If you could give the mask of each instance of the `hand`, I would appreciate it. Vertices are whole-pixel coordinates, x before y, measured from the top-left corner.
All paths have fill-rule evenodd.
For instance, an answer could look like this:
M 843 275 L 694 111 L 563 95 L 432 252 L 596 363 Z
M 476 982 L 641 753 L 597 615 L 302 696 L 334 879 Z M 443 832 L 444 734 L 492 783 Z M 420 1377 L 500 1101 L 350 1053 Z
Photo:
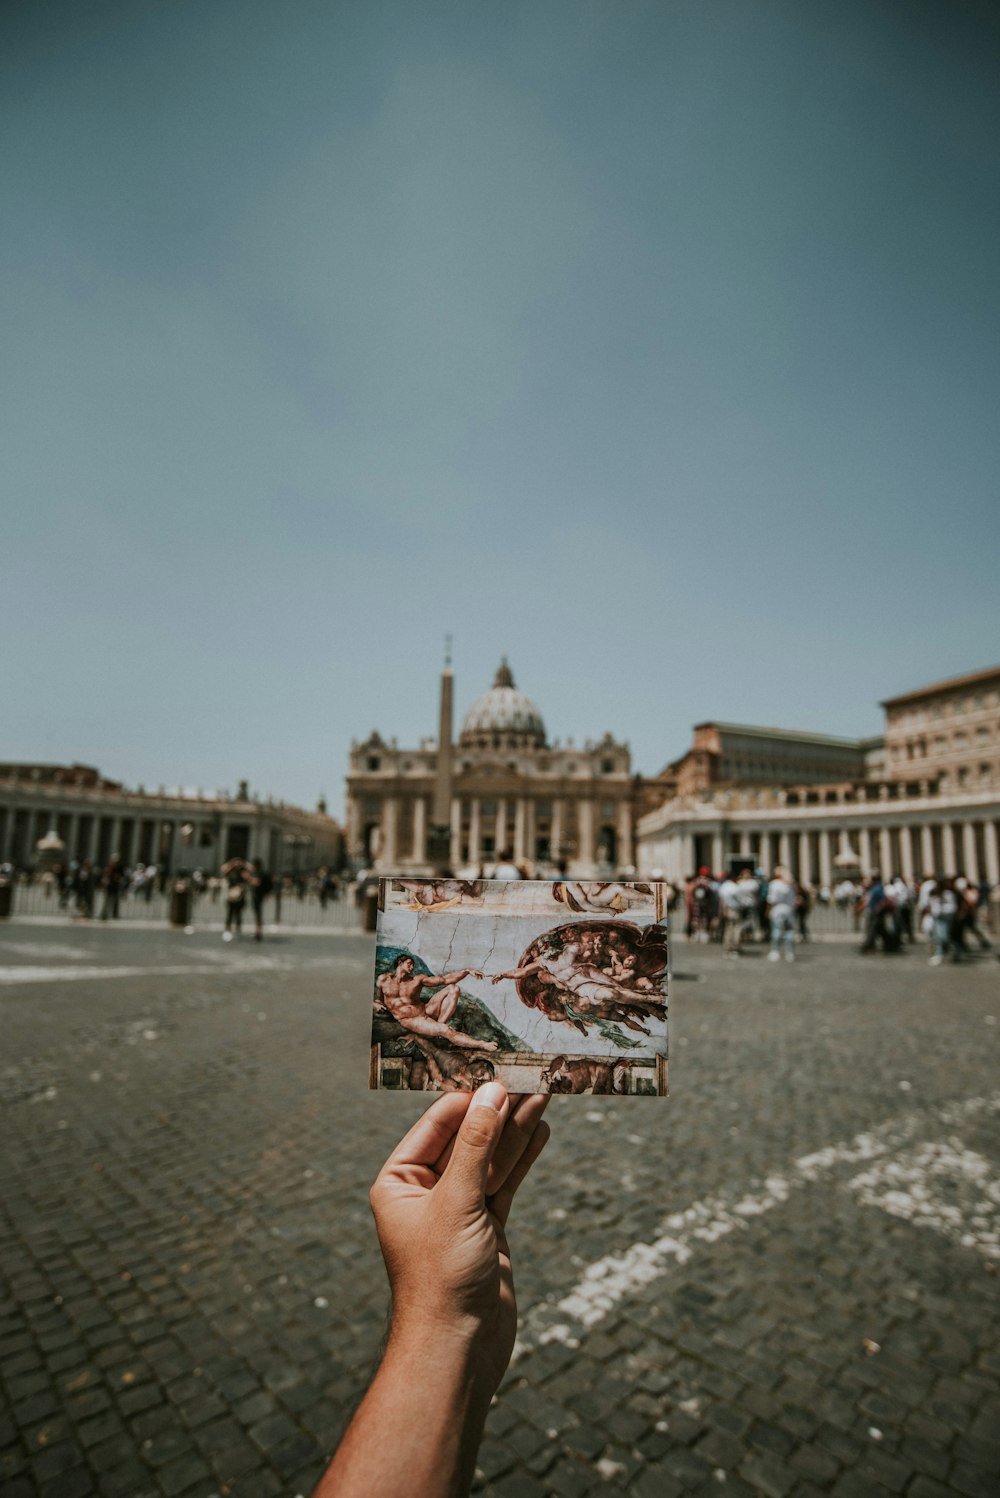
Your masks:
M 469 1363 L 471 1373 L 489 1399 L 509 1364 L 516 1331 L 516 1310 L 510 1253 L 504 1230 L 515 1193 L 549 1137 L 549 1126 L 540 1119 L 548 1101 L 547 1094 L 509 1098 L 501 1083 L 492 1082 L 472 1094 L 454 1093 L 442 1097 L 428 1110 L 392 1153 L 371 1189 L 371 1203 L 393 1295 L 393 1339 L 426 1349 L 449 1346 Z

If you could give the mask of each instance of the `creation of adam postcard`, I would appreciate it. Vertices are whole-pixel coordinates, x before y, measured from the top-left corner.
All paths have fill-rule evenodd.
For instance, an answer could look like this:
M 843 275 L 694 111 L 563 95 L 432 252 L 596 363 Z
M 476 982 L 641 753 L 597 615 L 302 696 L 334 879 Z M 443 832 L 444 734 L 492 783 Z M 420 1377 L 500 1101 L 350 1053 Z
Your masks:
M 412 878 L 385 878 L 380 880 L 369 1086 L 378 1090 L 471 1091 L 494 1078 L 516 1093 L 536 1092 L 666 1096 L 668 1064 L 668 947 L 664 886 L 654 883 Z

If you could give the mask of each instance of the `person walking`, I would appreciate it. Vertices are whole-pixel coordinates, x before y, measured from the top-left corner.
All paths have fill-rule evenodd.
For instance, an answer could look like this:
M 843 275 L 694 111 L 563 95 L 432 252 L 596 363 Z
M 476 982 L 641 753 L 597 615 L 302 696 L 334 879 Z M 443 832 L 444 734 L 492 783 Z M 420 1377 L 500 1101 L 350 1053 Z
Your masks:
M 101 921 L 109 918 L 118 919 L 120 914 L 120 899 L 123 885 L 125 881 L 125 872 L 120 855 L 115 854 L 104 870 L 101 881 L 103 897 Z
M 944 878 L 935 881 L 927 894 L 927 909 L 931 918 L 931 940 L 934 949 L 928 965 L 939 966 L 949 954 L 954 962 L 960 960 L 960 952 L 955 940 L 954 926 L 958 907 L 958 898 L 951 878 Z
M 223 866 L 221 873 L 225 881 L 226 917 L 223 940 L 227 942 L 242 934 L 242 916 L 247 894 L 246 865 L 244 859 L 231 859 Z
M 264 900 L 273 891 L 273 880 L 260 858 L 255 858 L 245 872 L 246 883 L 249 887 L 255 926 L 254 939 L 260 942 L 263 938 L 263 910 Z
M 771 947 L 768 957 L 772 962 L 781 960 L 781 946 L 784 945 L 786 961 L 795 961 L 794 946 L 795 936 L 794 931 L 796 891 L 790 875 L 784 867 L 779 865 L 775 867 L 768 885 L 767 900 L 771 930 Z

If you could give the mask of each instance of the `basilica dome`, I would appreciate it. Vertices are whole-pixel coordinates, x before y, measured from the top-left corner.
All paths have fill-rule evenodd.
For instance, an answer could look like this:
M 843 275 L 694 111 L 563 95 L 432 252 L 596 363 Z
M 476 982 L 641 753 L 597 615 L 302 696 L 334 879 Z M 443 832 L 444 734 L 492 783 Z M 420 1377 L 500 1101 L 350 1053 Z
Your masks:
M 466 747 L 512 747 L 545 746 L 545 728 L 540 712 L 532 700 L 515 687 L 513 676 L 505 658 L 503 658 L 491 688 L 474 701 L 463 719 L 459 742 Z

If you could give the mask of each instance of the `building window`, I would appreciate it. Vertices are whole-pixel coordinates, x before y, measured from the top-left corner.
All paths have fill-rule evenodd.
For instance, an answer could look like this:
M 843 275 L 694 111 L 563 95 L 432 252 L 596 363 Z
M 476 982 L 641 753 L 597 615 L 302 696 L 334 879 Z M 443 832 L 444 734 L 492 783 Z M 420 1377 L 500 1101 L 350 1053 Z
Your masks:
M 613 759 L 604 758 L 601 763 L 601 773 L 606 775 L 614 773 L 615 767 L 615 763 Z
M 487 817 L 495 817 L 497 809 L 497 802 L 493 799 L 484 799 L 482 802 L 482 814 Z
M 368 756 L 366 763 L 367 770 L 372 771 L 378 771 L 380 768 L 380 758 L 377 756 Z
M 541 819 L 548 819 L 551 815 L 551 804 L 550 800 L 542 798 L 537 801 L 536 806 L 537 816 Z
M 379 802 L 377 798 L 368 798 L 365 802 L 365 814 L 366 818 L 378 818 L 379 814 Z

